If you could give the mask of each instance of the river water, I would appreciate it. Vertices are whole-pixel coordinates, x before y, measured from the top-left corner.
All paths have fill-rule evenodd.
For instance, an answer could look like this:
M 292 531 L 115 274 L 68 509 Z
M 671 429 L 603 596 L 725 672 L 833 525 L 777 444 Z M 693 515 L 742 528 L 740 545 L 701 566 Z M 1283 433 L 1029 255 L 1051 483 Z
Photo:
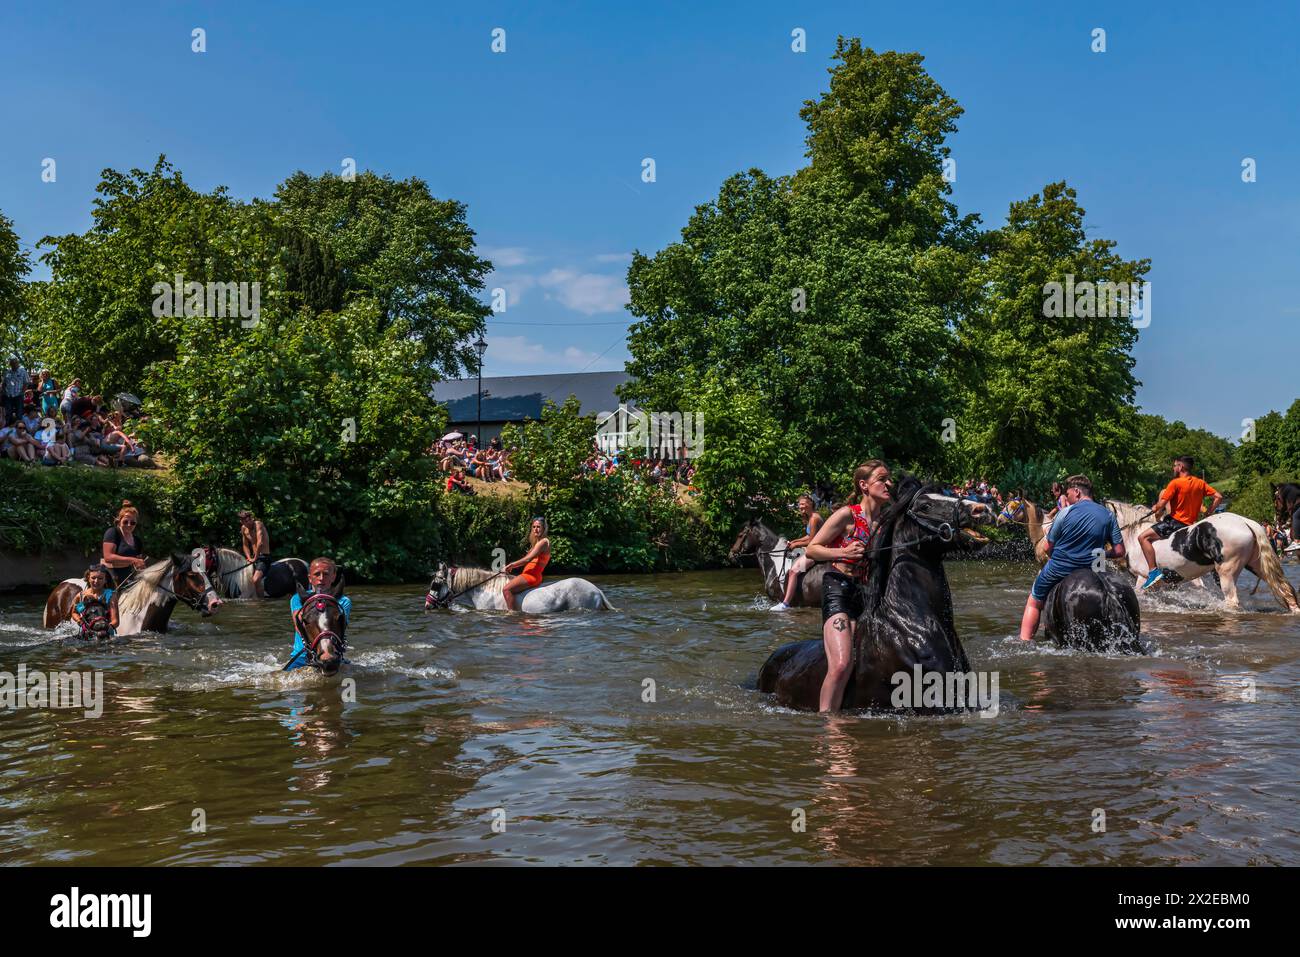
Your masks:
M 958 627 L 975 669 L 998 673 L 1001 709 L 995 717 L 833 718 L 782 711 L 750 688 L 764 657 L 782 643 L 819 634 L 817 610 L 769 614 L 756 570 L 595 578 L 620 611 L 531 618 L 503 613 L 422 612 L 423 587 L 354 588 L 350 683 L 304 671 L 281 675 L 291 641 L 286 604 L 231 602 L 209 621 L 179 608 L 170 631 L 93 648 L 40 630 L 40 596 L 0 598 L 0 670 L 103 670 L 106 696 L 102 718 L 54 709 L 0 711 L 0 862 L 112 865 L 277 863 L 888 864 L 1300 864 L 1300 690 L 1300 616 L 1287 616 L 1243 574 L 1245 611 L 1233 615 L 1195 594 L 1142 597 L 1149 657 L 1100 657 L 1022 644 L 1013 637 L 1033 570 L 1029 565 L 976 561 L 949 564 Z

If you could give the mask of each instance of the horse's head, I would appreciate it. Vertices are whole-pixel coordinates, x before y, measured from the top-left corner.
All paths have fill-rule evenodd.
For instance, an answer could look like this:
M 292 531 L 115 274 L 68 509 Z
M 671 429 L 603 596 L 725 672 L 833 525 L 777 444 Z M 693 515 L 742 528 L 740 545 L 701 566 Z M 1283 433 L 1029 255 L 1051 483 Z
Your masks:
M 112 637 L 113 631 L 107 606 L 102 603 L 88 603 L 81 615 L 81 637 L 90 640 L 106 640 Z
M 999 528 L 1009 523 L 1023 524 L 1027 521 L 1026 513 L 1025 500 L 1017 497 L 1007 500 L 1002 511 L 997 515 L 996 523 Z
M 449 567 L 445 562 L 439 562 L 430 582 L 426 595 L 424 607 L 426 611 L 445 606 L 449 598 L 451 590 L 451 581 L 454 574 L 454 569 Z
M 904 476 L 895 491 L 895 501 L 881 522 L 891 527 L 893 533 L 887 536 L 891 548 L 915 546 L 938 551 L 982 546 L 989 540 L 976 529 L 994 523 L 993 511 L 985 504 L 939 493 L 936 486 L 924 485 L 913 476 Z
M 171 556 L 174 568 L 172 590 L 178 599 L 205 617 L 214 613 L 223 603 L 216 593 L 205 564 L 201 549 L 195 549 L 190 553 L 178 553 Z
M 761 549 L 763 540 L 762 522 L 756 517 L 752 517 L 742 528 L 728 553 L 728 561 L 734 562 L 740 557 L 753 554 Z
M 306 649 L 307 663 L 328 675 L 336 673 L 342 663 L 347 647 L 345 636 L 347 620 L 339 601 L 343 588 L 343 576 L 341 572 L 328 592 L 309 592 L 299 584 L 297 591 L 301 606 L 294 619 L 296 628 Z

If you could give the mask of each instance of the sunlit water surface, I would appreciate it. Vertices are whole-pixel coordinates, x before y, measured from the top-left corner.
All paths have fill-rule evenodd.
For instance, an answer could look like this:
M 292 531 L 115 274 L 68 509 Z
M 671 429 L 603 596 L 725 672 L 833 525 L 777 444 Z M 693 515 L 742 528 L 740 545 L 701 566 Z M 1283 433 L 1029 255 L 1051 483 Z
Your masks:
M 1013 639 L 1032 571 L 1026 564 L 950 563 L 958 627 L 975 669 L 998 673 L 1001 707 L 996 717 L 828 719 L 780 710 L 752 689 L 754 675 L 771 649 L 820 632 L 817 610 L 769 613 L 756 570 L 596 579 L 620 611 L 530 618 L 506 613 L 423 612 L 421 587 L 353 589 L 351 685 L 309 672 L 279 673 L 290 645 L 287 605 L 231 602 L 209 621 L 179 609 L 170 632 L 90 648 L 39 629 L 40 596 L 0 599 L 0 671 L 103 669 L 106 701 L 100 719 L 62 710 L 0 711 L 0 861 L 11 864 L 372 864 L 518 862 L 574 864 L 697 863 L 1007 864 L 1300 863 L 1300 760 L 1300 616 L 1287 616 L 1243 574 L 1245 612 L 1227 613 L 1205 595 L 1171 593 L 1142 599 L 1149 657 L 1097 657 Z

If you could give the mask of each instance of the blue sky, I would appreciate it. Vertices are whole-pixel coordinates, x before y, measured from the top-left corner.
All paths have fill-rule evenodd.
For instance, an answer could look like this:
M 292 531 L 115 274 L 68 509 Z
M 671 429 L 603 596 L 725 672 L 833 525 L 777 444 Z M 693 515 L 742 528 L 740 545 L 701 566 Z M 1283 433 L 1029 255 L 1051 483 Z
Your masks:
M 338 171 L 345 156 L 376 172 L 425 178 L 435 194 L 465 201 L 482 248 L 499 268 L 489 284 L 510 290 L 509 309 L 490 320 L 485 375 L 619 369 L 627 358 L 624 268 L 632 249 L 652 252 L 674 240 L 696 204 L 711 200 L 726 175 L 754 166 L 779 175 L 803 165 L 802 101 L 823 92 L 836 34 L 855 35 L 874 48 L 922 52 L 929 71 L 966 110 L 950 143 L 958 163 L 954 200 L 992 226 L 1002 223 L 1009 203 L 1063 178 L 1078 190 L 1091 236 L 1114 239 L 1122 256 L 1152 258 L 1152 320 L 1135 352 L 1143 408 L 1236 438 L 1243 418 L 1286 407 L 1300 394 L 1292 368 L 1300 305 L 1295 289 L 1300 238 L 1300 70 L 1295 49 L 1300 5 L 1115 4 L 625 3 L 316 3 L 9 4 L 0 16 L 0 74 L 5 92 L 0 145 L 0 207 L 30 245 L 46 234 L 85 230 L 100 169 L 146 167 L 163 151 L 197 188 L 225 185 L 238 197 L 267 196 L 293 170 Z M 207 53 L 190 51 L 194 27 L 207 30 Z M 655 158 L 657 182 L 640 181 L 642 158 Z M 791 30 L 806 30 L 808 52 L 791 52 Z M 1258 182 L 1242 183 L 1241 161 L 1256 159 Z M 57 161 L 57 182 L 40 182 L 44 157 Z M 493 54 L 491 30 L 506 30 L 506 53 Z M 1106 29 L 1106 53 L 1090 51 L 1095 27 Z

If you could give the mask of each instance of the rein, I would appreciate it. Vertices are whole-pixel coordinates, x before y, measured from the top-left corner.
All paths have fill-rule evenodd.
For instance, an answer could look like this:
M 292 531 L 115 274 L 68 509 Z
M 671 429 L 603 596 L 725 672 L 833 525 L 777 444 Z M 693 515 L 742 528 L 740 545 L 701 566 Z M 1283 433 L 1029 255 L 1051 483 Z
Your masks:
M 495 573 L 469 587 L 458 592 L 449 592 L 445 598 L 439 600 L 430 589 L 426 594 L 426 601 L 431 601 L 435 608 L 447 607 L 452 600 L 473 590 L 506 573 L 502 570 Z M 452 567 L 449 571 L 449 577 L 453 579 L 458 568 Z

